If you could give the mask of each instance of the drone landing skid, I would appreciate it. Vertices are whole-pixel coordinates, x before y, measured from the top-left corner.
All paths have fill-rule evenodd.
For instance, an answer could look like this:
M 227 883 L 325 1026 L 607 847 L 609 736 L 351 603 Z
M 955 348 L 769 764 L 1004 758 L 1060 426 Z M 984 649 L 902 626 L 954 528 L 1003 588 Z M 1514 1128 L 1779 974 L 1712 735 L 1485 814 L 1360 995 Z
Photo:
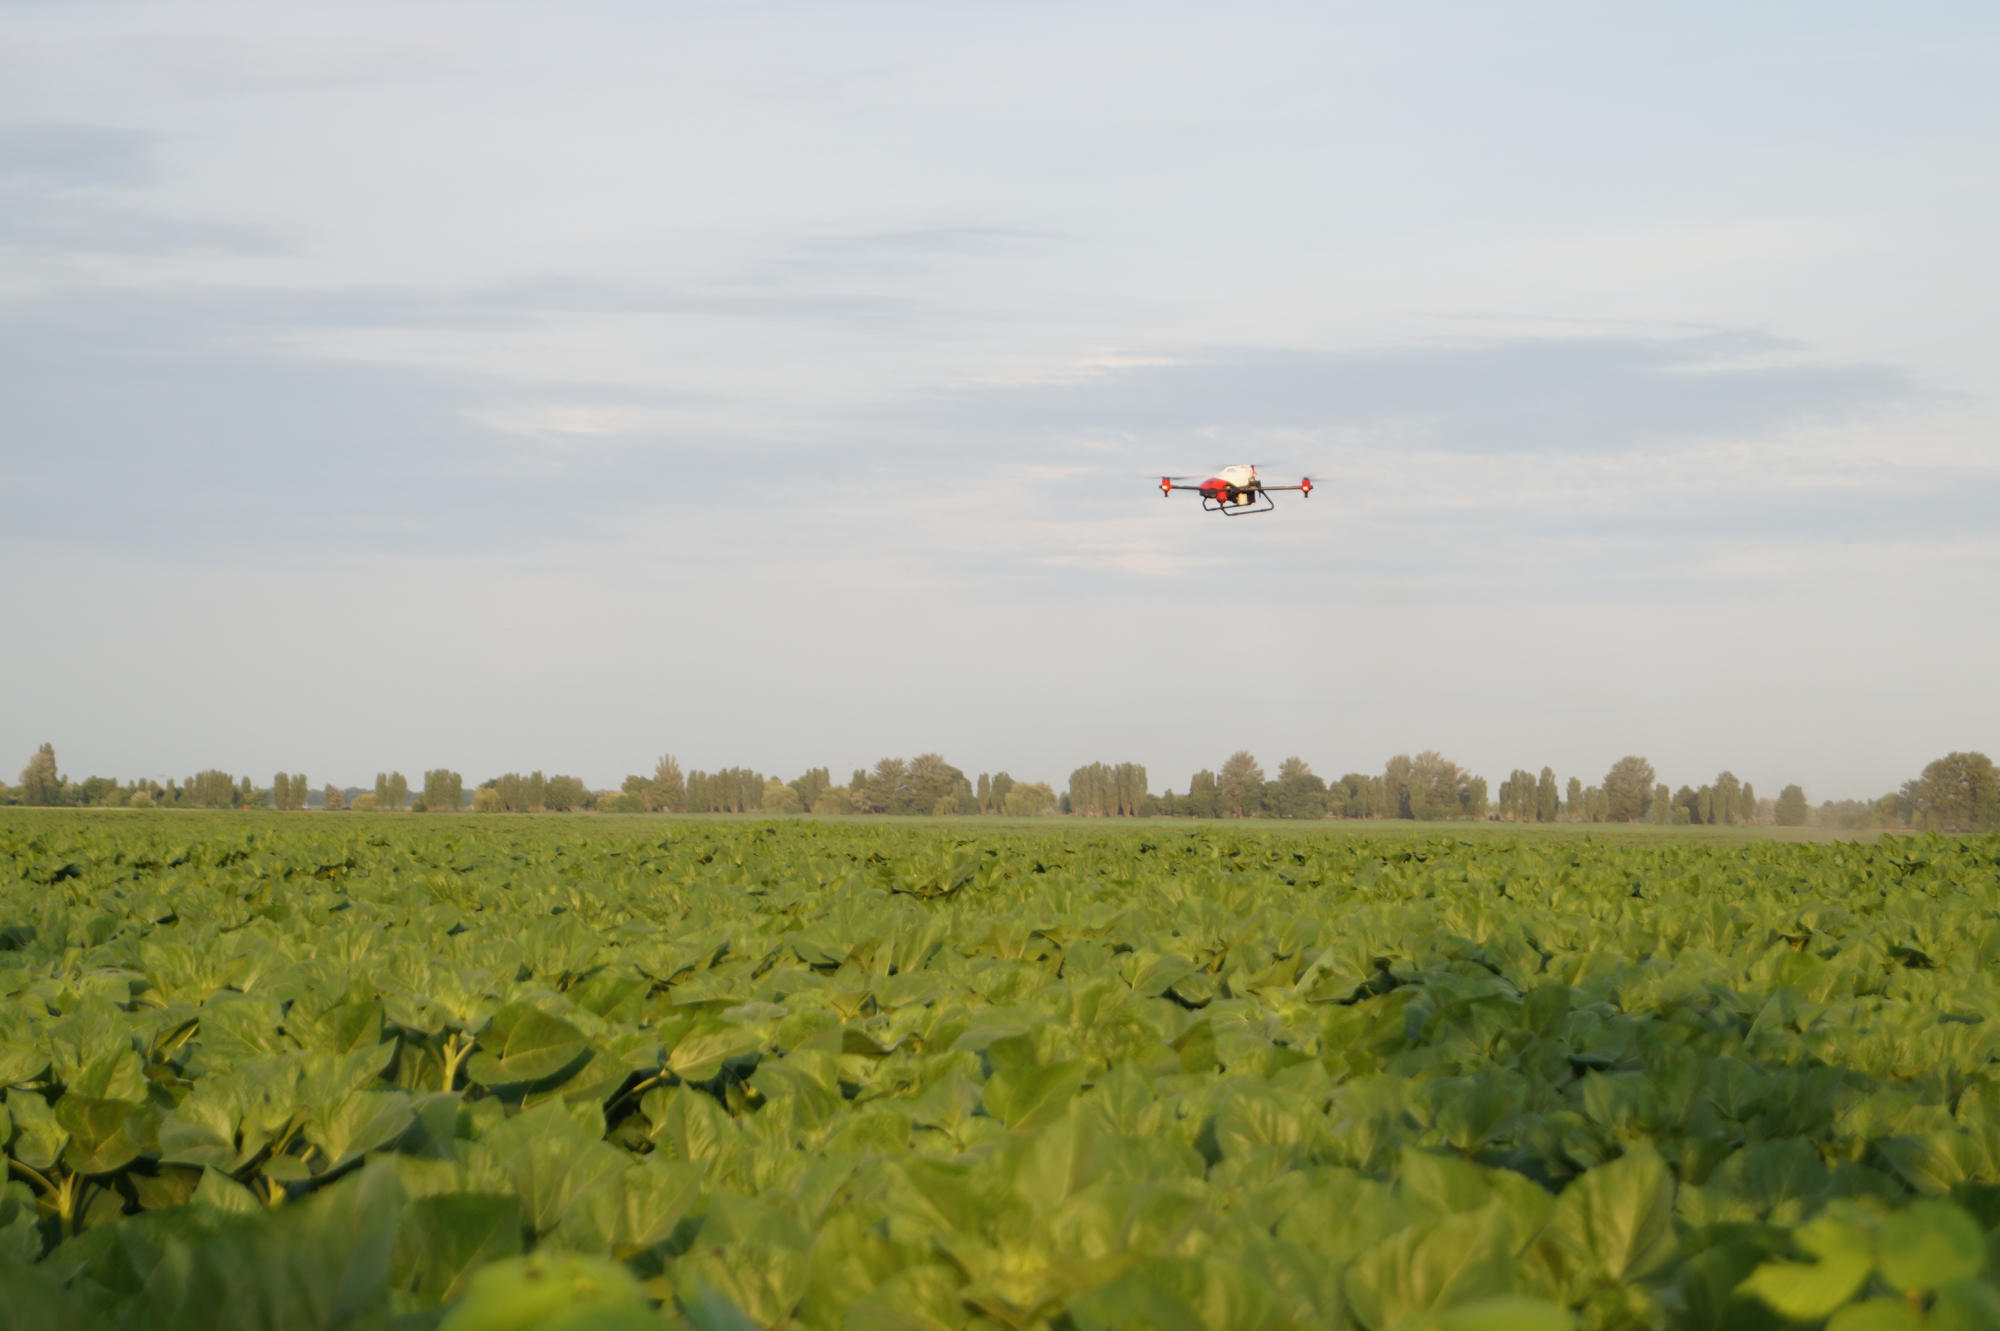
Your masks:
M 1276 506 L 1272 496 L 1261 489 L 1250 494 L 1252 502 L 1245 504 L 1236 503 L 1232 499 L 1219 497 L 1206 492 L 1202 496 L 1202 507 L 1205 511 L 1218 512 L 1231 517 L 1252 515 L 1273 511 Z

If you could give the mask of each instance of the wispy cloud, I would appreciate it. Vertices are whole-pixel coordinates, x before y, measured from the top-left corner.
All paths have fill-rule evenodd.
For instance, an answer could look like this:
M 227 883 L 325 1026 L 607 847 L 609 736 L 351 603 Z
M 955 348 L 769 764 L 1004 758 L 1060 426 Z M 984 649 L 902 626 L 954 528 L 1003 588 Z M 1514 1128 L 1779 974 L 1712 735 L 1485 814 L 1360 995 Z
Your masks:
M 137 185 L 151 177 L 154 136 L 130 128 L 100 125 L 55 123 L 0 123 L 0 182 L 64 186 Z

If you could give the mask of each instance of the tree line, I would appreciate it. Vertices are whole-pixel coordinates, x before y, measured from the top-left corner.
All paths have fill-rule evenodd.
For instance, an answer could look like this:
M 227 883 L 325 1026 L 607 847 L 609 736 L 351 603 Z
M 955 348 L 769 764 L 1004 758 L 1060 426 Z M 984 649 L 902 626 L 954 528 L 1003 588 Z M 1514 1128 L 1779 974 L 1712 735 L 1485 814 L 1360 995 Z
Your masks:
M 303 773 L 276 772 L 268 786 L 213 768 L 180 780 L 67 778 L 60 771 L 52 743 L 43 743 L 12 786 L 0 782 L 0 804 L 35 806 L 449 812 L 534 812 L 1137 817 L 1488 820 L 1522 823 L 1653 823 L 1669 825 L 1766 825 L 1966 831 L 2000 830 L 2000 774 L 1983 752 L 1953 752 L 1928 764 L 1920 775 L 1874 800 L 1827 801 L 1814 808 L 1796 783 L 1767 800 L 1728 770 L 1698 787 L 1661 783 L 1647 758 L 1621 757 L 1595 785 L 1573 776 L 1560 783 L 1552 767 L 1516 768 L 1495 788 L 1434 750 L 1392 756 L 1379 773 L 1351 772 L 1326 781 L 1301 757 L 1286 758 L 1271 776 L 1247 750 L 1191 775 L 1183 793 L 1151 791 L 1143 764 L 1095 762 L 1073 770 L 1063 791 L 1000 772 L 969 777 L 937 753 L 885 758 L 838 784 L 825 766 L 788 781 L 743 767 L 684 770 L 673 755 L 661 755 L 651 772 L 628 775 L 619 788 L 595 790 L 575 775 L 512 772 L 486 779 L 467 792 L 461 774 L 446 767 L 427 771 L 415 792 L 402 772 L 378 772 L 372 788 L 328 785 L 314 793 Z

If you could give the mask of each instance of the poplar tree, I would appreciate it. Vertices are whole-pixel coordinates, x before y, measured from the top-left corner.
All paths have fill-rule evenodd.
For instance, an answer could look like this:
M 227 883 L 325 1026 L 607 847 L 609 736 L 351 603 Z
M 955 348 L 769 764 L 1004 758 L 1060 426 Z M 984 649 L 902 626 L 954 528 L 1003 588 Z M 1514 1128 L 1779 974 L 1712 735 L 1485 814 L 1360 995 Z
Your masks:
M 1536 822 L 1551 823 L 1557 821 L 1559 814 L 1559 802 L 1556 777 L 1551 767 L 1545 766 L 1541 771 L 1536 788 L 1535 809 Z
M 20 801 L 28 805 L 54 805 L 60 801 L 61 780 L 52 743 L 45 742 L 39 747 L 20 774 Z

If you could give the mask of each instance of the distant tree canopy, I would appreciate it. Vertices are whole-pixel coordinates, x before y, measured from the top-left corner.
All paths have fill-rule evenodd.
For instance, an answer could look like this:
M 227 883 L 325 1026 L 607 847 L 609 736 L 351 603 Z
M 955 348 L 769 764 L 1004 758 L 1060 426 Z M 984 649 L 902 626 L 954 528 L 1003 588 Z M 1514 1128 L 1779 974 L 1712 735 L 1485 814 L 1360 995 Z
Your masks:
M 1148 797 L 1146 768 L 1136 763 L 1121 763 L 1114 766 L 1098 762 L 1071 772 L 1068 787 L 1070 810 L 1073 814 L 1092 817 L 1137 816 Z
M 1185 794 L 1148 791 L 1148 772 L 1142 764 L 1094 762 L 1072 770 L 1064 792 L 999 771 L 972 779 L 938 753 L 884 758 L 837 786 L 828 767 L 813 767 L 790 781 L 742 767 L 685 771 L 673 755 L 661 755 L 651 774 L 630 774 L 616 791 L 593 791 L 577 776 L 509 773 L 482 781 L 468 802 L 460 774 L 445 767 L 426 771 L 415 807 L 428 812 L 543 812 L 1039 816 L 1060 811 L 1082 817 L 1272 817 L 1290 819 L 1495 819 L 1514 822 L 1639 822 L 1687 825 L 1763 824 L 1972 832 L 2000 830 L 2000 774 L 1985 753 L 1956 751 L 1934 761 L 1897 790 L 1869 799 L 1810 804 L 1796 783 L 1769 801 L 1726 769 L 1705 785 L 1668 788 L 1646 758 L 1630 754 L 1612 765 L 1599 786 L 1568 777 L 1566 794 L 1552 766 L 1513 768 L 1490 799 L 1486 782 L 1434 750 L 1394 755 L 1379 773 L 1350 772 L 1330 781 L 1320 778 L 1302 756 L 1287 757 L 1269 777 L 1253 753 L 1239 749 L 1214 769 L 1195 772 Z M 302 809 L 399 811 L 411 805 L 409 784 L 400 772 L 377 772 L 373 790 L 329 784 L 316 796 L 303 773 L 276 772 L 267 791 L 225 770 L 208 768 L 182 780 L 69 778 L 60 772 L 53 743 L 42 743 L 29 757 L 16 786 L 0 785 L 0 804 L 151 809 Z
M 1648 811 L 1653 796 L 1656 772 L 1650 762 L 1639 756 L 1627 756 L 1615 763 L 1606 775 L 1603 786 L 1607 820 L 1618 822 L 1635 822 L 1641 820 Z
M 43 742 L 20 773 L 20 802 L 29 805 L 47 806 L 61 803 L 62 781 L 52 743 Z
M 421 800 L 424 811 L 429 813 L 456 812 L 463 807 L 463 780 L 458 772 L 441 768 L 425 772 Z
M 399 772 L 377 773 L 374 790 L 377 808 L 382 811 L 402 811 L 408 799 L 408 780 Z
M 1923 828 L 1953 831 L 2000 831 L 2000 777 L 1993 762 L 1981 752 L 1954 752 L 1927 765 L 1911 792 L 1913 811 Z

